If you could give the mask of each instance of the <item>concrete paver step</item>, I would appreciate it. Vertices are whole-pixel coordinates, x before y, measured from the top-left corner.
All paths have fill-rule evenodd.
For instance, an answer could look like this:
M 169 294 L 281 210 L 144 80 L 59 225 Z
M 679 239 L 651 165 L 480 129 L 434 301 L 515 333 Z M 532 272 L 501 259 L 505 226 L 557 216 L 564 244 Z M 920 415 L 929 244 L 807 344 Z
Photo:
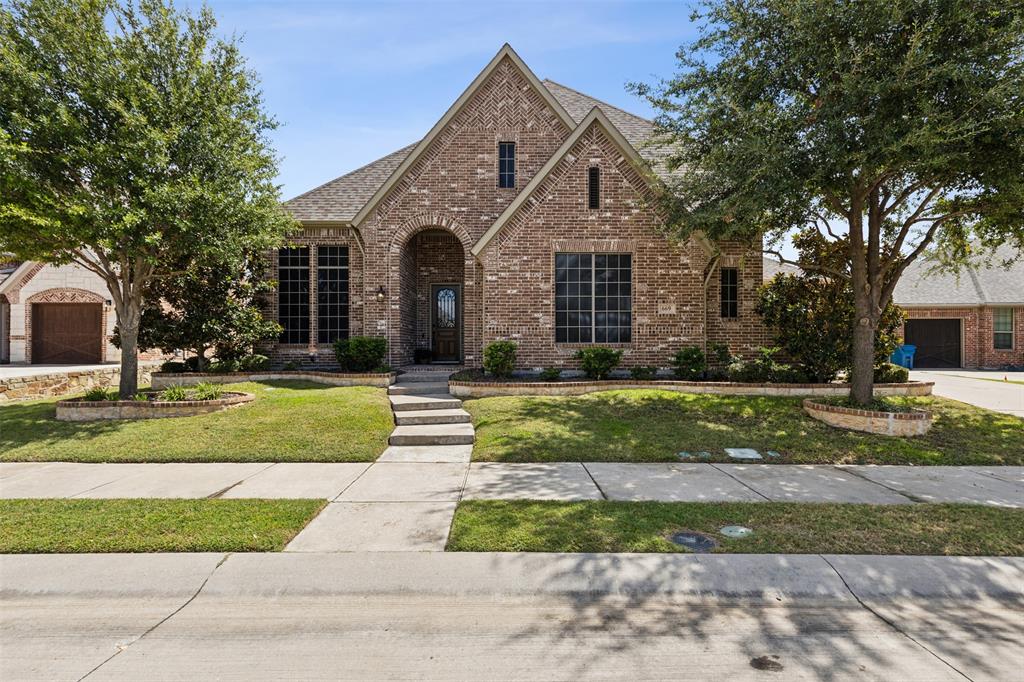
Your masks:
M 400 384 L 417 383 L 437 383 L 447 381 L 448 377 L 455 372 L 451 370 L 436 371 L 431 369 L 431 371 L 409 372 L 404 373 L 399 376 L 396 383 Z
M 438 410 L 457 409 L 461 408 L 462 401 L 446 394 L 408 395 L 395 395 L 389 396 L 392 408 L 396 413 L 403 411 Z
M 469 413 L 462 409 L 432 409 L 428 410 L 408 410 L 395 413 L 395 421 L 398 426 L 411 425 L 444 424 L 471 423 L 471 418 Z
M 470 444 L 475 440 L 474 430 L 472 424 L 437 424 L 427 425 L 397 426 L 388 440 L 391 445 L 447 445 Z
M 439 394 L 447 394 L 449 389 L 447 381 L 436 382 L 417 382 L 406 384 L 402 383 L 394 384 L 388 387 L 388 395 Z

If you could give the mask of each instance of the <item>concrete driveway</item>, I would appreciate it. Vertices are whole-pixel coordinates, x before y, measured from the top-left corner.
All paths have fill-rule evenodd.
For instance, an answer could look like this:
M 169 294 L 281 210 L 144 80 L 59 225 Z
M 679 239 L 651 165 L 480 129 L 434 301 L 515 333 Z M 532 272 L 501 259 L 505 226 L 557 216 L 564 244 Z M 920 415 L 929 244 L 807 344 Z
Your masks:
M 1011 383 L 1024 381 L 1024 372 L 953 370 L 929 370 L 914 370 L 910 374 L 911 380 L 930 381 L 934 382 L 933 394 L 956 400 L 994 411 L 1005 413 L 1024 418 L 1024 383 Z

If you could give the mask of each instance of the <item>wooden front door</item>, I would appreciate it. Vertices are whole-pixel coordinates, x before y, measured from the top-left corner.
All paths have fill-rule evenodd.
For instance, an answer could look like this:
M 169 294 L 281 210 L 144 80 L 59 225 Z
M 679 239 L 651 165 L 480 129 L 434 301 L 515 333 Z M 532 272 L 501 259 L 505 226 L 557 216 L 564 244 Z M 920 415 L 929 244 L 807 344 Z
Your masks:
M 102 350 L 102 305 L 98 303 L 38 303 L 32 305 L 32 348 L 31 363 L 36 364 L 81 364 L 101 362 Z
M 459 362 L 461 358 L 461 338 L 462 334 L 461 307 L 461 286 L 456 284 L 433 284 L 431 288 L 431 335 L 433 360 L 440 362 Z

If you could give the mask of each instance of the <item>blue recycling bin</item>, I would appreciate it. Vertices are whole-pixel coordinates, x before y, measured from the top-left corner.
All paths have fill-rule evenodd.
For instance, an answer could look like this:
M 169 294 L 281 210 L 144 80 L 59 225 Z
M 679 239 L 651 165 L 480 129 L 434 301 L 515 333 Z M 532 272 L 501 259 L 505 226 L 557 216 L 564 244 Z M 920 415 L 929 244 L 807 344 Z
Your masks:
M 916 350 L 916 345 L 905 344 L 898 347 L 891 355 L 890 360 L 893 364 L 899 365 L 908 369 L 913 369 L 913 363 Z

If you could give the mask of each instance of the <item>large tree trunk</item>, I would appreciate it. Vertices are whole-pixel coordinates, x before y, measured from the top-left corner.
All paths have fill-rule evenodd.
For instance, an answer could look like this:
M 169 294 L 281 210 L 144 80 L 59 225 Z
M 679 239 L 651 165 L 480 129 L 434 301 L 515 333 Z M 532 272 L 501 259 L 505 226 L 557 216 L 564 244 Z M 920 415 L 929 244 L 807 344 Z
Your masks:
M 120 399 L 125 400 L 131 399 L 136 393 L 138 388 L 138 338 L 141 316 L 138 306 L 129 304 L 117 311 L 119 333 L 121 341 L 121 352 L 119 394 Z
M 855 318 L 852 341 L 851 392 L 851 399 L 862 406 L 868 404 L 873 398 L 874 351 L 877 324 L 870 313 L 870 300 L 865 292 L 855 292 Z

